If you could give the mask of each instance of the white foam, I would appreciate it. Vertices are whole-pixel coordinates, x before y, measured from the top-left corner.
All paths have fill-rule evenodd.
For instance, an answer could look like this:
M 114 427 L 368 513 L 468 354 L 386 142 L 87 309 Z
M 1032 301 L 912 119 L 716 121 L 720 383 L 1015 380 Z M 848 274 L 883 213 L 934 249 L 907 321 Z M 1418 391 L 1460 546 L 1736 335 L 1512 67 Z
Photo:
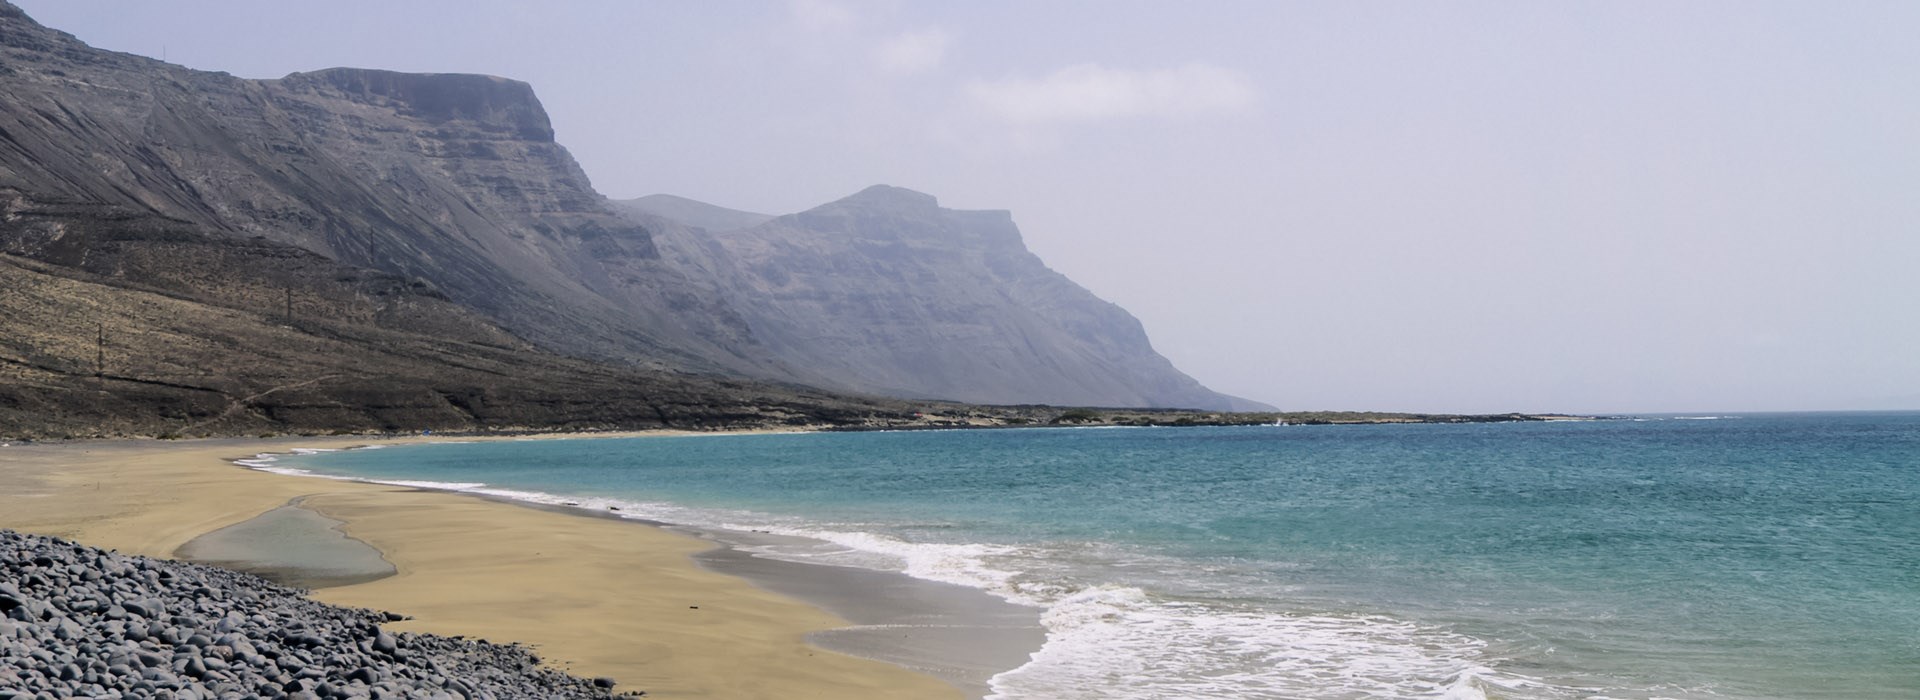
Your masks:
M 722 528 L 737 530 L 758 530 L 775 534 L 819 540 L 838 545 L 843 549 L 815 549 L 772 546 L 743 546 L 743 550 L 772 558 L 902 572 L 917 578 L 984 589 L 1018 602 L 1029 602 L 1010 583 L 1015 573 L 988 565 L 986 557 L 1011 555 L 1018 549 L 1001 545 L 912 543 L 895 538 L 866 532 L 831 530 L 792 526 L 743 525 L 738 523 L 721 523 Z
M 839 547 L 803 547 L 772 545 L 741 545 L 741 549 L 760 556 L 808 563 L 845 566 L 900 572 L 919 578 L 985 589 L 1020 603 L 1041 604 L 1009 585 L 1014 573 L 987 565 L 985 557 L 1015 553 L 1016 548 L 983 544 L 938 544 L 914 543 L 867 532 L 812 528 L 793 523 L 767 523 L 778 518 L 758 513 L 688 508 L 661 502 L 640 502 L 609 498 L 572 496 L 537 491 L 495 488 L 483 482 L 451 482 L 362 478 L 323 474 L 304 469 L 273 465 L 277 458 L 269 453 L 235 463 L 258 470 L 281 474 L 477 494 L 546 505 L 567 506 L 599 511 L 617 511 L 621 517 L 747 532 L 757 531 L 830 543 Z
M 1232 609 L 1204 603 L 1158 600 L 1137 588 L 1101 586 L 1084 590 L 1059 601 L 1042 616 L 1049 638 L 1029 664 L 991 679 L 992 697 L 997 700 L 1127 698 L 1448 698 L 1470 700 L 1473 684 L 1461 679 L 1483 669 L 1472 661 L 1483 645 L 1476 640 L 1382 617 L 1289 615 L 1254 609 Z
M 481 490 L 488 485 L 484 482 L 448 482 L 405 480 L 367 480 L 373 483 L 422 489 L 456 491 L 476 491 Z
M 771 527 L 730 522 L 720 526 L 821 540 L 839 546 L 814 548 L 773 545 L 746 549 L 762 556 L 803 562 L 902 571 L 914 577 L 980 588 L 1017 603 L 1040 606 L 1048 640 L 1025 666 L 995 676 L 990 683 L 994 700 L 1052 700 L 1216 698 L 1434 698 L 1440 700 L 1487 700 L 1491 697 L 1575 698 L 1589 693 L 1491 669 L 1480 640 L 1382 616 L 1293 615 L 1247 607 L 1161 599 L 1135 587 L 1105 585 L 1077 588 L 1032 577 L 1024 563 L 1058 562 L 1062 554 L 1002 545 L 915 543 L 873 533 L 792 525 Z
M 314 473 L 306 470 L 284 467 L 261 467 L 258 471 L 294 476 L 298 476 L 343 481 L 361 481 L 353 478 Z

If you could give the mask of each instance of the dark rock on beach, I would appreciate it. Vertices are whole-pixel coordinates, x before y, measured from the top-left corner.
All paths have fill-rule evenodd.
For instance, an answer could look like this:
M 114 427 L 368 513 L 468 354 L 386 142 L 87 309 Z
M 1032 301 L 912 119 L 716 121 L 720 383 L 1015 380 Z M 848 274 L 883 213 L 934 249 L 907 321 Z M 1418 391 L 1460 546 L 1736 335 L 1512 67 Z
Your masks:
M 253 576 L 210 567 L 122 555 L 54 539 L 0 530 L 0 700 L 55 697 L 212 699 L 241 698 L 407 698 L 412 699 L 607 698 L 611 679 L 581 679 L 539 666 L 536 656 L 523 647 L 410 633 L 390 633 L 378 625 L 395 617 L 388 613 L 326 605 Z

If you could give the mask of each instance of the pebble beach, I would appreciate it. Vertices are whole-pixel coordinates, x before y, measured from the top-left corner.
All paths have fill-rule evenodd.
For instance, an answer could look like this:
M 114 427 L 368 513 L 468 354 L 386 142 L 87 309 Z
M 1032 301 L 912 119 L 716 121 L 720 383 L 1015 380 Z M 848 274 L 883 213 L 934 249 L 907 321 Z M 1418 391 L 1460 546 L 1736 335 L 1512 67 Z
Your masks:
M 889 664 L 820 649 L 808 643 L 808 634 L 848 626 L 845 618 L 696 564 L 693 555 L 713 548 L 708 541 L 633 522 L 580 516 L 415 488 L 290 477 L 237 468 L 230 460 L 298 448 L 338 448 L 368 443 L 368 438 L 336 438 L 233 439 L 180 442 L 128 441 L 14 445 L 0 450 L 0 528 L 68 540 L 82 547 L 169 560 L 191 541 L 293 504 L 337 524 L 338 532 L 377 551 L 395 573 L 374 580 L 313 590 L 312 604 L 391 612 L 408 619 L 377 621 L 388 635 L 434 635 L 420 639 L 483 639 L 528 650 L 544 669 L 611 681 L 619 692 L 645 692 L 648 697 L 792 698 L 960 698 L 966 695 L 949 682 Z M 339 612 L 344 638 L 321 646 L 344 654 L 366 638 L 368 618 Z M 73 657 L 84 669 L 96 660 L 110 667 L 110 656 Z M 212 583 L 258 580 L 233 573 Z
M 413 633 L 391 634 L 379 625 L 403 619 L 397 614 L 327 605 L 305 598 L 300 591 L 220 568 L 124 555 L 50 538 L 0 530 L 0 672 L 0 699 L 57 697 L 210 699 L 215 698 L 356 698 L 483 699 L 536 697 L 562 699 L 609 697 L 614 681 L 582 679 L 539 666 L 539 658 L 523 647 Z

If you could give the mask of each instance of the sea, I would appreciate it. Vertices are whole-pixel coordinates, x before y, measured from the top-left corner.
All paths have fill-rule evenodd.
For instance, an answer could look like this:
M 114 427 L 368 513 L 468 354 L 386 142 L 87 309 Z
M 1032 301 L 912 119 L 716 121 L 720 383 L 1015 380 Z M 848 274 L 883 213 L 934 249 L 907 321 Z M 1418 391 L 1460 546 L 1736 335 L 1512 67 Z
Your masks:
M 426 486 L 581 507 L 692 527 L 799 536 L 754 554 L 819 564 L 876 569 L 977 588 L 1039 610 L 1047 639 L 1025 664 L 990 679 L 991 698 L 1007 699 L 1325 698 L 1839 699 L 1920 698 L 1920 412 L 1637 416 L 1610 420 L 1519 423 L 1028 429 L 694 436 L 434 444 L 281 456 L 255 465 L 283 471 Z

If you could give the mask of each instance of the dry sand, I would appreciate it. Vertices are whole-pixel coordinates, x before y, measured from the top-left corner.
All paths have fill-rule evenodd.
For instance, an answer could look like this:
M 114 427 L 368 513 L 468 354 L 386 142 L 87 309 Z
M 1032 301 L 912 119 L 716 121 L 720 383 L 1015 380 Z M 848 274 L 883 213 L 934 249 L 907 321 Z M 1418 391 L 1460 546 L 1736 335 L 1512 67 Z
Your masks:
M 129 553 L 166 557 L 198 535 L 235 524 L 304 497 L 303 506 L 340 521 L 346 533 L 379 549 L 398 571 L 394 577 L 316 592 L 320 601 L 400 612 L 415 617 L 395 628 L 530 644 L 550 663 L 583 676 L 613 676 L 621 688 L 664 698 L 960 698 L 963 693 L 941 680 L 880 662 L 826 651 L 804 643 L 807 633 L 845 626 L 847 622 L 810 605 L 769 593 L 743 580 L 701 569 L 689 557 L 711 545 L 688 536 L 630 522 L 579 517 L 441 492 L 283 476 L 235 468 L 228 459 L 301 447 L 343 447 L 370 442 L 366 437 L 188 441 L 184 443 L 101 442 L 0 447 L 0 527 L 56 536 Z

